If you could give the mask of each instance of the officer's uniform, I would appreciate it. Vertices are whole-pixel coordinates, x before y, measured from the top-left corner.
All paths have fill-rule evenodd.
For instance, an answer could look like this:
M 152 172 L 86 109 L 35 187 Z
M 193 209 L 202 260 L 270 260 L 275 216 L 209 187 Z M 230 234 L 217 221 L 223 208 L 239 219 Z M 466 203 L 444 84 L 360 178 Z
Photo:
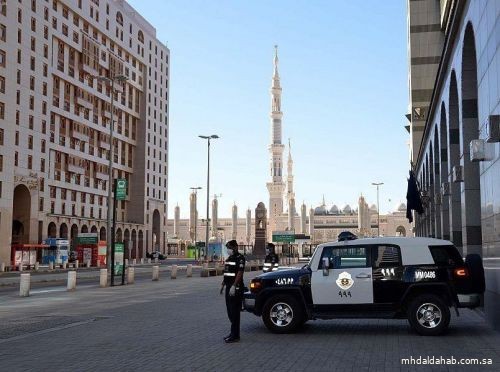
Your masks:
M 245 264 L 245 259 L 243 255 L 239 253 L 233 254 L 226 259 L 224 273 L 225 297 L 227 312 L 231 325 L 231 336 L 234 338 L 240 338 L 240 313 L 244 289 L 243 278 L 240 283 L 236 287 L 235 296 L 229 296 L 230 287 L 234 284 L 237 273 L 240 271 L 244 272 Z
M 273 252 L 266 255 L 263 270 L 263 272 L 275 271 L 278 270 L 279 264 L 279 258 L 277 254 Z

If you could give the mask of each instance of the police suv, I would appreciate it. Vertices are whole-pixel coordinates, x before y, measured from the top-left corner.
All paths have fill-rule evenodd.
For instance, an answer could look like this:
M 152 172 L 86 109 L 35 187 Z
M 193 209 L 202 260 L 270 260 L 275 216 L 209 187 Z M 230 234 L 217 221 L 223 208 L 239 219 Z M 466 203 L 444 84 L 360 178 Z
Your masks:
M 290 268 L 262 274 L 253 279 L 250 284 L 250 290 L 244 294 L 244 306 L 246 310 L 260 316 L 268 329 L 276 333 L 286 333 L 295 331 L 309 319 L 359 318 L 406 318 L 413 329 L 421 335 L 438 335 L 446 330 L 450 321 L 450 307 L 458 314 L 458 308 L 473 308 L 479 306 L 481 296 L 485 289 L 484 272 L 481 257 L 472 253 L 464 261 L 456 248 L 450 241 L 428 238 L 385 237 L 347 240 L 322 244 L 317 247 L 308 264 L 300 268 Z

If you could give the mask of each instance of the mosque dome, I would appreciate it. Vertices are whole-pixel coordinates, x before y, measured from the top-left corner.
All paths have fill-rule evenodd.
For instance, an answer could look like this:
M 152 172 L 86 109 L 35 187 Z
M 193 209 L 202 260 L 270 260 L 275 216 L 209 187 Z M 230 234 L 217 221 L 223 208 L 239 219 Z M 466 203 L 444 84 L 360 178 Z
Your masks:
M 339 214 L 339 210 L 337 206 L 337 205 L 334 204 L 330 209 L 330 214 Z
M 377 210 L 377 206 L 374 204 L 373 203 L 370 207 L 370 211 L 371 210 L 376 212 Z
M 342 208 L 342 212 L 345 214 L 349 214 L 352 213 L 352 209 L 349 204 L 347 204 Z
M 317 215 L 326 215 L 326 210 L 325 205 L 321 205 L 317 207 L 314 210 L 314 214 Z
M 400 203 L 398 207 L 397 205 L 397 211 L 403 212 L 407 212 L 406 211 L 407 208 L 405 203 Z

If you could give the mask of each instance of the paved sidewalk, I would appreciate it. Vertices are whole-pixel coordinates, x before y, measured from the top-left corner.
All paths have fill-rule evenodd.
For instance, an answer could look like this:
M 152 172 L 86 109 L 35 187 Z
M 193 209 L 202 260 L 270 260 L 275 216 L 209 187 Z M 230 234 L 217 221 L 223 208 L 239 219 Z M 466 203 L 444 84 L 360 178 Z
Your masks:
M 146 281 L 123 287 L 87 289 L 70 293 L 64 292 L 40 294 L 27 298 L 5 295 L 0 299 L 0 364 L 2 370 L 15 371 L 49 370 L 54 371 L 302 371 L 370 371 L 407 370 L 416 371 L 467 370 L 488 371 L 498 370 L 500 359 L 500 334 L 491 330 L 477 312 L 463 309 L 461 318 L 453 318 L 449 333 L 441 337 L 423 337 L 411 332 L 405 320 L 352 320 L 310 321 L 301 333 L 286 335 L 276 335 L 268 332 L 260 318 L 248 313 L 242 313 L 242 338 L 240 343 L 227 345 L 221 340 L 229 329 L 223 297 L 218 294 L 221 277 L 164 279 L 157 282 Z M 401 366 L 401 358 L 417 357 L 493 358 L 493 366 L 458 367 L 454 366 Z M 256 273 L 244 273 L 247 281 Z

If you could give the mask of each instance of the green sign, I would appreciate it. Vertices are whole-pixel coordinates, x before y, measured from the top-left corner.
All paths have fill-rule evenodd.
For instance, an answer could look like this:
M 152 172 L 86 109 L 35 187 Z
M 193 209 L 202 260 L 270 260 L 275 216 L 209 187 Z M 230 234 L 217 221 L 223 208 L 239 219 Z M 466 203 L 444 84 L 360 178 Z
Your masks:
M 76 238 L 76 244 L 79 245 L 97 245 L 98 243 L 98 238 L 97 234 L 90 234 L 80 233 Z
M 127 195 L 127 180 L 125 179 L 117 179 L 116 190 L 116 194 L 115 196 L 116 200 L 125 200 Z
M 272 233 L 272 241 L 274 242 L 291 243 L 295 242 L 295 235 L 294 231 L 277 231 Z
M 115 257 L 114 264 L 115 264 L 114 271 L 115 275 L 122 275 L 123 270 L 124 256 L 124 244 L 122 243 L 115 243 L 115 247 L 114 252 Z

